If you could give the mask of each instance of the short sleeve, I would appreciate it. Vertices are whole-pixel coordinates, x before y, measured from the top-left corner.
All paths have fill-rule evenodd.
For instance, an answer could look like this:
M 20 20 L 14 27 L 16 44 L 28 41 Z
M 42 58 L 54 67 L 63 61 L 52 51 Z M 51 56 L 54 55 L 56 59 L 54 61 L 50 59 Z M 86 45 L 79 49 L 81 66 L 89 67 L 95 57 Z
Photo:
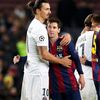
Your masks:
M 42 28 L 37 31 L 33 33 L 32 32 L 32 37 L 35 39 L 37 47 L 38 46 L 48 46 L 48 37 L 47 30 L 44 28 Z

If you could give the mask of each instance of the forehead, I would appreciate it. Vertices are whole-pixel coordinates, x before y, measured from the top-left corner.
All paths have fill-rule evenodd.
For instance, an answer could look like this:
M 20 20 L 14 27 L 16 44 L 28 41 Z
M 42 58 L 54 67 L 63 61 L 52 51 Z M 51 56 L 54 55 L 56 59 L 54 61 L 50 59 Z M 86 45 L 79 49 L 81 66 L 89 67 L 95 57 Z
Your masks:
M 46 8 L 50 9 L 50 4 L 48 3 L 42 3 L 41 6 L 41 8 Z
M 48 22 L 48 26 L 58 26 L 57 22 Z

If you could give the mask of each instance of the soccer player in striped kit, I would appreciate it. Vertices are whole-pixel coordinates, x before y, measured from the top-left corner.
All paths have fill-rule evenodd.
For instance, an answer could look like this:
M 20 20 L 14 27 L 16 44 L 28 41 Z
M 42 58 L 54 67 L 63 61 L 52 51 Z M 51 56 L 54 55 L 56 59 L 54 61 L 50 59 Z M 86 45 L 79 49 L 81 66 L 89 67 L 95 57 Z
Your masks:
M 68 45 L 62 46 L 60 44 L 61 39 L 59 38 L 59 34 L 61 26 L 60 27 L 60 22 L 59 20 L 55 18 L 50 18 L 52 19 L 49 19 L 47 27 L 48 32 L 49 36 L 50 43 L 49 46 L 49 52 L 56 56 L 60 58 L 64 58 L 62 57 L 70 55 L 71 57 L 69 58 L 73 61 L 72 62 L 71 68 L 66 68 L 63 66 L 59 64 L 55 64 L 50 62 L 49 65 L 50 66 L 49 73 L 49 77 L 50 83 L 49 81 L 50 91 L 50 95 L 52 99 L 53 100 L 81 100 L 80 92 L 79 91 L 79 87 L 76 79 L 74 75 L 74 71 L 76 68 L 78 72 L 80 77 L 79 78 L 79 85 L 81 85 L 81 88 L 82 90 L 85 84 L 83 73 L 80 62 L 78 55 L 75 49 L 74 45 L 71 40 L 71 42 Z
M 95 85 L 98 98 L 98 100 L 100 100 L 100 14 L 93 14 L 92 21 L 91 19 L 92 23 L 92 28 L 94 31 L 94 33 L 92 45 L 92 67 L 93 75 L 94 83 Z

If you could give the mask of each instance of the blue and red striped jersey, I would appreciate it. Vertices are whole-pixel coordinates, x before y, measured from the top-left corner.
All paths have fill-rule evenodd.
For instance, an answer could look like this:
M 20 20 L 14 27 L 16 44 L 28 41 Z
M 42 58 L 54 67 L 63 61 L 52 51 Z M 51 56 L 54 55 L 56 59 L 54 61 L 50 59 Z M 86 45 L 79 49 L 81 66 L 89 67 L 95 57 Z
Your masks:
M 93 75 L 93 79 L 96 81 L 100 81 L 100 32 L 96 32 L 98 33 L 94 33 L 92 47 L 92 67 Z
M 71 68 L 68 68 L 59 64 L 52 63 L 51 62 L 49 66 L 50 66 L 49 72 L 50 88 L 50 93 L 56 92 L 60 91 L 58 92 L 64 92 L 71 91 L 69 90 L 75 91 L 79 89 L 77 81 L 74 74 L 75 69 L 77 69 L 77 70 L 79 74 L 83 74 L 82 68 L 81 65 L 78 54 L 75 49 L 74 45 L 72 41 L 67 45 L 65 46 L 61 46 L 60 43 L 61 39 L 58 38 L 56 42 L 52 45 L 50 42 L 49 47 L 49 52 L 57 57 L 61 58 L 66 56 L 71 55 L 70 60 L 71 58 L 72 62 Z

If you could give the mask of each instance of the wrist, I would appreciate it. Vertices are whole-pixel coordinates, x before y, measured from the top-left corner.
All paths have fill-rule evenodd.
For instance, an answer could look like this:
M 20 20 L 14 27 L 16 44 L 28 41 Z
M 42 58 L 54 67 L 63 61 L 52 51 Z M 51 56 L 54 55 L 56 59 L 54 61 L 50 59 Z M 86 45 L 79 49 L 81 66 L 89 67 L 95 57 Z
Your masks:
M 81 74 L 78 76 L 83 77 L 84 77 L 84 74 Z

